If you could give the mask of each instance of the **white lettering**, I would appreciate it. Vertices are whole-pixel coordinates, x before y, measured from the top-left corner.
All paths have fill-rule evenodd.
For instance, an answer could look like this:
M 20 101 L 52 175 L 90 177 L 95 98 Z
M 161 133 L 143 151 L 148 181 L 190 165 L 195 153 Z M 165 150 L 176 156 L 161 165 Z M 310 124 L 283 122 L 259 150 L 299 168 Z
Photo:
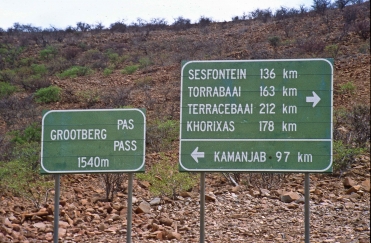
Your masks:
M 187 125 L 186 127 L 188 132 L 233 132 L 235 129 L 234 125 L 234 121 L 187 121 Z
M 253 104 L 201 104 L 188 104 L 188 113 L 191 114 L 195 115 L 202 114 L 210 114 L 214 115 L 223 114 L 233 115 L 244 114 L 242 115 L 249 114 L 253 114 Z
M 252 152 L 244 151 L 214 151 L 214 162 L 266 162 L 266 152 L 262 151 L 250 151 Z
M 50 139 L 54 141 L 55 140 L 62 140 L 60 141 L 67 140 L 105 140 L 107 136 L 106 131 L 106 129 L 75 129 L 67 130 L 69 129 L 66 129 L 62 130 L 51 130 L 50 135 Z
M 124 141 L 114 141 L 114 151 L 136 151 L 137 147 L 136 142 L 136 140 L 126 140 Z
M 188 79 L 191 80 L 221 80 L 228 79 L 237 80 L 246 79 L 246 69 L 191 69 L 189 70 L 188 71 Z

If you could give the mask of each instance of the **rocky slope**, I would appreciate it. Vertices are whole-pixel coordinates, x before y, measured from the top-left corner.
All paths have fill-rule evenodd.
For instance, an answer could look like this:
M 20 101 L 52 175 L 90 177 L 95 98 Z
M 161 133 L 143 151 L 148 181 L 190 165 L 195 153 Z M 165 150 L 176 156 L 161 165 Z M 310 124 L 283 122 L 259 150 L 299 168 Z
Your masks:
M 39 115 L 43 109 L 75 109 L 108 108 L 128 105 L 147 109 L 147 120 L 164 116 L 179 120 L 180 74 L 180 60 L 295 58 L 330 57 L 335 59 L 334 88 L 334 107 L 350 109 L 354 104 L 369 103 L 370 95 L 370 51 L 369 36 L 365 41 L 355 29 L 346 29 L 344 12 L 333 10 L 324 15 L 312 14 L 279 20 L 251 20 L 223 23 L 213 23 L 205 27 L 194 26 L 186 30 L 175 31 L 170 29 L 119 33 L 106 31 L 95 33 L 91 32 L 66 35 L 63 41 L 59 42 L 50 35 L 49 44 L 57 46 L 62 51 L 78 45 L 81 49 L 69 64 L 82 65 L 92 65 L 92 60 L 87 61 L 87 51 L 95 49 L 102 51 L 112 49 L 127 57 L 122 63 L 116 63 L 112 75 L 103 75 L 103 68 L 97 68 L 93 74 L 74 78 L 62 79 L 55 75 L 47 77 L 51 83 L 63 89 L 62 101 L 45 105 L 28 104 Z M 304 174 L 269 175 L 246 173 L 241 175 L 241 183 L 234 187 L 221 173 L 206 173 L 206 242 L 304 242 Z M 366 154 L 356 158 L 350 169 L 342 174 L 311 174 L 310 195 L 310 206 L 311 242 L 370 242 L 370 157 Z M 127 186 L 126 180 L 111 202 L 105 200 L 105 192 L 99 175 L 62 175 L 61 190 L 59 236 L 61 242 L 126 242 Z M 200 199 L 198 185 L 189 192 L 183 192 L 175 198 L 162 197 L 160 201 L 149 193 L 148 183 L 135 179 L 134 186 L 132 233 L 132 242 L 199 242 L 199 219 Z M 28 201 L 5 192 L 0 193 L 0 242 L 51 242 L 53 238 L 53 189 L 40 210 Z M 19 124 L 9 125 L 4 117 L 0 117 L 0 131 L 4 133 L 31 120 L 23 108 L 10 107 L 19 119 Z M 123 75 L 120 70 L 131 63 L 139 63 L 139 59 L 151 61 L 133 74 Z M 369 1 L 359 9 L 357 22 L 365 20 L 369 22 Z M 41 44 L 34 43 L 34 48 L 28 48 L 27 55 L 35 58 L 43 48 Z M 147 152 L 146 161 L 149 167 L 158 160 L 158 152 Z M 276 49 L 267 40 L 273 36 L 280 36 L 280 44 Z M 49 63 L 49 68 L 56 68 L 62 64 L 56 58 Z M 178 155 L 176 140 L 168 154 Z M 355 86 L 355 91 L 344 88 L 349 81 Z M 30 94 L 26 89 L 18 98 L 26 99 Z M 324 48 L 335 44 L 339 49 Z

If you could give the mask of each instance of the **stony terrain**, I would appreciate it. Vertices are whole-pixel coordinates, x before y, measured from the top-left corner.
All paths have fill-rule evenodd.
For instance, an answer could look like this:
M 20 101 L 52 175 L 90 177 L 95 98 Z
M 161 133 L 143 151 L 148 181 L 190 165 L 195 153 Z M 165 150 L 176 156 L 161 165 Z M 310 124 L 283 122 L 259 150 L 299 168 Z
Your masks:
M 243 185 L 235 187 L 227 183 L 224 177 L 219 174 L 207 174 L 206 185 L 206 219 L 205 242 L 304 242 L 304 174 L 290 174 L 272 190 Z M 360 158 L 350 172 L 342 179 L 326 175 L 311 175 L 310 193 L 311 197 L 310 206 L 311 242 L 370 242 L 370 168 L 369 157 L 365 156 Z M 126 222 L 127 195 L 126 191 L 119 191 L 112 202 L 104 202 L 104 192 L 96 183 L 97 177 L 93 175 L 63 175 L 61 182 L 60 223 L 59 235 L 63 242 L 126 242 Z M 163 198 L 160 202 L 148 195 L 146 185 L 135 180 L 133 192 L 133 224 L 132 236 L 133 242 L 154 242 L 164 240 L 171 242 L 199 242 L 199 194 L 196 188 L 193 192 L 184 192 L 175 199 Z M 5 215 L 2 228 L 3 242 L 51 242 L 53 238 L 53 205 L 35 211 L 20 198 L 11 198 L 2 197 L 0 214 Z
M 163 116 L 179 119 L 180 75 L 180 60 L 236 59 L 298 58 L 329 57 L 334 58 L 334 107 L 349 109 L 355 104 L 370 102 L 370 39 L 363 40 L 353 29 L 345 31 L 344 16 L 340 10 L 331 10 L 325 16 L 314 14 L 280 20 L 251 20 L 222 23 L 213 23 L 205 27 L 194 26 L 186 30 L 175 31 L 170 29 L 119 33 L 107 31 L 97 33 L 89 32 L 68 36 L 61 42 L 50 39 L 49 43 L 57 45 L 62 49 L 84 43 L 91 49 L 114 48 L 131 57 L 119 67 L 135 62 L 144 56 L 151 60 L 151 64 L 130 75 L 123 75 L 117 67 L 110 76 L 104 76 L 101 69 L 90 75 L 67 79 L 61 79 L 54 75 L 47 78 L 51 83 L 63 89 L 62 100 L 52 104 L 29 106 L 40 113 L 44 109 L 75 109 L 108 108 L 129 105 L 147 109 L 147 119 L 154 119 Z M 304 242 L 304 174 L 267 175 L 250 173 L 242 174 L 239 186 L 234 185 L 219 173 L 206 173 L 206 242 Z M 348 170 L 341 174 L 310 174 L 310 204 L 311 242 L 327 242 L 358 243 L 370 241 L 370 156 L 366 153 L 357 157 Z M 59 232 L 60 242 L 126 242 L 127 180 L 116 193 L 112 201 L 105 200 L 105 192 L 98 174 L 81 175 L 61 175 L 61 188 Z M 135 178 L 133 192 L 132 242 L 199 242 L 200 208 L 199 186 L 195 186 L 191 191 L 181 193 L 175 198 L 157 198 L 149 192 L 149 184 Z M 6 192 L 0 192 L 0 242 L 53 242 L 53 207 L 54 190 L 49 190 L 47 201 L 38 209 L 30 202 Z M 336 53 L 323 50 L 317 53 L 316 46 L 307 46 L 321 40 L 326 46 L 335 44 L 340 48 Z M 359 21 L 365 20 L 369 22 L 370 6 L 367 1 L 359 12 Z M 158 152 L 148 151 L 146 155 L 146 163 L 149 167 L 158 160 Z M 20 124 L 9 125 L 0 116 L 0 132 L 4 133 Z M 179 154 L 176 140 L 171 149 L 165 152 L 176 161 Z M 36 57 L 42 48 L 41 44 L 34 43 L 34 48 L 29 49 L 28 55 Z M 267 41 L 270 36 L 279 36 L 281 44 L 275 48 Z M 15 113 L 20 123 L 28 121 L 23 109 Z M 83 51 L 74 59 L 74 64 L 84 64 Z M 342 89 L 347 82 L 353 83 L 356 88 L 352 92 Z M 91 93 L 90 98 L 81 99 L 81 92 Z M 26 91 L 18 95 L 20 99 L 28 97 L 29 93 Z M 99 100 L 94 100 L 94 94 L 101 96 Z

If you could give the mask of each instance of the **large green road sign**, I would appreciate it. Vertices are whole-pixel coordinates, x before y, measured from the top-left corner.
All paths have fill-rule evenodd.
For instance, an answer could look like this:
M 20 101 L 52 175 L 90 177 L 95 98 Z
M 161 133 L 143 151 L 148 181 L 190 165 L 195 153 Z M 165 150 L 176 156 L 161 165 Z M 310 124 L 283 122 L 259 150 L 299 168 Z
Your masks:
M 183 64 L 181 74 L 181 115 L 180 144 L 180 169 L 187 171 L 249 171 L 294 172 L 332 172 L 332 104 L 333 68 L 331 61 L 324 59 L 290 59 L 286 60 L 221 61 L 190 61 Z
M 144 171 L 145 155 L 145 137 L 146 123 L 145 115 L 142 110 L 136 109 L 109 109 L 105 110 L 67 110 L 49 111 L 43 116 L 42 125 L 41 173 L 91 173 L 114 172 L 135 172 Z

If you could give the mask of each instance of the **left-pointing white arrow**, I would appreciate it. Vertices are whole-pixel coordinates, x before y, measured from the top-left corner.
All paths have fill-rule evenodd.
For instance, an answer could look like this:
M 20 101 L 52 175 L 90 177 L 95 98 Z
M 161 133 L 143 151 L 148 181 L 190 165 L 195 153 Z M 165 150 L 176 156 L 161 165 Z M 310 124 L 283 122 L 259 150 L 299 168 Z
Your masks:
M 194 148 L 196 149 L 191 153 L 192 158 L 198 163 L 198 158 L 204 158 L 204 152 L 198 152 L 198 147 Z
M 306 102 L 313 102 L 313 106 L 311 107 L 315 107 L 320 100 L 321 100 L 319 96 L 313 91 L 312 92 L 313 96 L 310 96 L 306 97 Z

